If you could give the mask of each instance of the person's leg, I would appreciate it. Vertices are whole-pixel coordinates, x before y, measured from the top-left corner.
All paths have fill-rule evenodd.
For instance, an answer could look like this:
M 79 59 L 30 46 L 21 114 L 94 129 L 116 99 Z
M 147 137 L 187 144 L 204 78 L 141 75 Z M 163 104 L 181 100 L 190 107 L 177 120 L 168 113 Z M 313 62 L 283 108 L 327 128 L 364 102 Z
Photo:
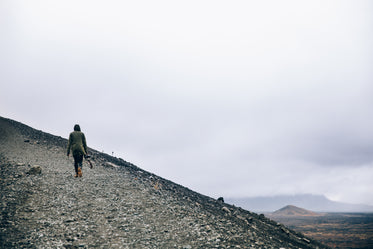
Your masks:
M 78 170 L 79 164 L 78 163 L 79 159 L 77 155 L 75 155 L 73 156 L 74 160 L 75 174 L 76 172 L 75 177 L 78 177 Z
M 78 175 L 80 177 L 82 177 L 82 173 L 83 159 L 83 155 L 77 155 L 77 159 Z

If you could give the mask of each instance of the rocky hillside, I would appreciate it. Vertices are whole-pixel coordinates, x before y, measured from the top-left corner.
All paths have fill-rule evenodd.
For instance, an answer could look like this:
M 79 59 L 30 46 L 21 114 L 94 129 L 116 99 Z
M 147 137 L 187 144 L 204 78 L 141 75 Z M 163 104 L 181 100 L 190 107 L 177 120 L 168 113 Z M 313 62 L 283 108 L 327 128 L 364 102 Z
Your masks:
M 0 244 L 0 248 L 298 248 L 328 248 L 265 217 L 199 194 L 177 184 L 145 171 L 123 160 L 90 149 L 94 168 L 90 169 L 85 162 L 82 178 L 74 178 L 73 159 L 66 156 L 67 140 L 39 131 L 17 122 L 0 117 L 0 159 L 1 173 L 0 188 L 1 197 Z

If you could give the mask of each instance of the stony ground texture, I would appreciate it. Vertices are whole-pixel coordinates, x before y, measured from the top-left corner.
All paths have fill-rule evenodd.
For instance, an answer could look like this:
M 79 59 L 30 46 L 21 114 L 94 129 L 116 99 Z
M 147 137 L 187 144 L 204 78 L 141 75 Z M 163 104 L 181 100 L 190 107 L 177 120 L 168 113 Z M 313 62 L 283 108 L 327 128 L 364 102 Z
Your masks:
M 260 215 L 229 205 L 199 194 L 143 170 L 123 160 L 90 150 L 94 167 L 92 170 L 84 162 L 82 178 L 74 178 L 73 159 L 66 156 L 66 140 L 31 128 L 17 122 L 0 117 L 0 188 L 1 192 L 0 217 L 0 248 L 328 248 L 310 239 Z M 41 174 L 28 173 L 33 166 L 39 166 L 42 170 Z

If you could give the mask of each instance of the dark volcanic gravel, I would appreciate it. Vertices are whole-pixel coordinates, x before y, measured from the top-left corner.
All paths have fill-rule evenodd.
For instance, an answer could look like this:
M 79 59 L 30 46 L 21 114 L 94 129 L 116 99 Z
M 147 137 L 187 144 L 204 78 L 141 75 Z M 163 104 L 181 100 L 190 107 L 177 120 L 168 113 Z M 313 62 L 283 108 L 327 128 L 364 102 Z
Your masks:
M 83 178 L 73 178 L 73 159 L 66 156 L 66 140 L 31 128 L 17 122 L 0 117 L 0 159 L 1 173 L 0 188 L 1 192 L 0 248 L 298 248 L 328 248 L 310 239 L 260 215 L 223 203 L 195 192 L 145 171 L 123 160 L 106 155 L 90 149 L 94 168 L 90 169 L 87 163 L 83 164 Z M 41 174 L 28 174 L 33 166 L 41 166 Z

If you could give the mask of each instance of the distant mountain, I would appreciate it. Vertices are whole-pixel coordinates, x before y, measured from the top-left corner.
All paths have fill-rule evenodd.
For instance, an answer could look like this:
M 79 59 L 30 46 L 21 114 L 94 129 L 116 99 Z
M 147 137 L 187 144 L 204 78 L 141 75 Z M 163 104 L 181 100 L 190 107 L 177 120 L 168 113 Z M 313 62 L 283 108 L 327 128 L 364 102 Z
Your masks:
M 271 214 L 273 216 L 319 216 L 319 214 L 308 210 L 291 205 L 288 205 L 276 211 Z
M 365 205 L 354 204 L 350 204 L 328 200 L 325 196 L 319 195 L 303 194 L 305 195 L 287 195 L 267 197 L 259 197 L 237 198 L 225 198 L 226 202 L 245 209 L 256 212 L 273 212 L 285 206 L 290 205 L 298 206 L 303 208 L 317 212 L 373 212 L 373 206 Z

